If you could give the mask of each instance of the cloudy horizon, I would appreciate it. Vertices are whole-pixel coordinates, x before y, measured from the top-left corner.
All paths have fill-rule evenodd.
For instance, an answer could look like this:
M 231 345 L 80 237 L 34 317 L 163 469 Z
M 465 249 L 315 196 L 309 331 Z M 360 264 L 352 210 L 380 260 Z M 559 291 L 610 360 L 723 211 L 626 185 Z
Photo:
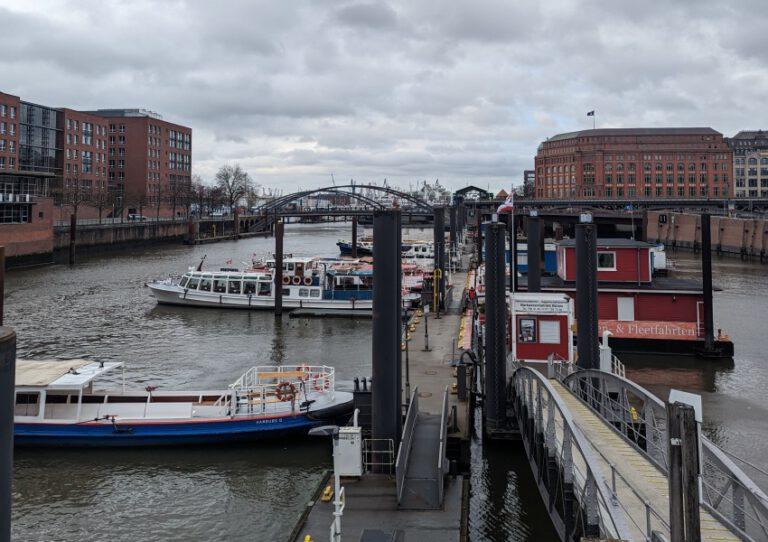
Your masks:
M 586 111 L 595 110 L 598 127 L 710 126 L 730 137 L 740 130 L 766 127 L 768 4 L 754 0 L 730 3 L 711 0 L 664 2 L 597 1 L 503 2 L 360 1 L 230 2 L 175 1 L 99 2 L 0 0 L 0 52 L 0 90 L 36 103 L 84 110 L 117 107 L 143 107 L 193 129 L 193 172 L 209 180 L 221 164 L 238 162 L 261 184 L 287 191 L 354 179 L 359 182 L 388 180 L 401 186 L 438 179 L 453 189 L 470 183 L 496 190 L 521 183 L 523 170 L 532 168 L 538 143 L 556 133 L 592 128 Z

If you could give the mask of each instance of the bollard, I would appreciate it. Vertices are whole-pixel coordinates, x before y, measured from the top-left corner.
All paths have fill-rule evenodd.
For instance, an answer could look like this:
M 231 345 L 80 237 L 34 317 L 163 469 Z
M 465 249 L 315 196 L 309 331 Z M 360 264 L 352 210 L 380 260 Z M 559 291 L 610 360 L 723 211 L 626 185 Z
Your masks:
M 0 326 L 0 542 L 11 542 L 11 515 L 12 493 L 14 413 L 16 345 L 16 334 L 9 328 Z
M 358 219 L 356 214 L 352 218 L 352 237 L 351 244 L 352 242 L 351 251 L 351 258 L 358 258 L 357 242 L 358 231 Z

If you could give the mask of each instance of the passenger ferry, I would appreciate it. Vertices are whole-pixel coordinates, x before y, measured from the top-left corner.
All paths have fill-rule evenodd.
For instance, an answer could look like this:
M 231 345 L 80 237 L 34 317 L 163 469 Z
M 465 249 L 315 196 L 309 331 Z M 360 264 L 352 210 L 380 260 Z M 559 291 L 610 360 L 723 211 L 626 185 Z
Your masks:
M 303 257 L 288 257 L 283 260 L 282 291 L 282 302 L 285 309 L 302 308 L 372 310 L 372 300 L 373 266 L 368 262 L 357 260 L 338 260 Z M 273 309 L 275 304 L 275 259 L 269 259 L 263 262 L 254 263 L 251 269 L 222 268 L 218 271 L 202 271 L 202 263 L 179 278 L 171 278 L 147 283 L 158 303 L 207 307 L 223 307 L 253 309 Z
M 335 370 L 327 366 L 259 366 L 251 368 L 225 390 L 203 391 L 167 391 L 149 386 L 142 390 L 126 391 L 124 377 L 121 388 L 96 390 L 95 380 L 122 367 L 122 363 L 75 360 L 17 360 L 14 429 L 15 444 L 21 446 L 129 446 L 184 445 L 250 441 L 294 434 L 306 434 L 310 428 L 327 423 L 336 423 L 352 411 L 352 393 L 335 391 Z

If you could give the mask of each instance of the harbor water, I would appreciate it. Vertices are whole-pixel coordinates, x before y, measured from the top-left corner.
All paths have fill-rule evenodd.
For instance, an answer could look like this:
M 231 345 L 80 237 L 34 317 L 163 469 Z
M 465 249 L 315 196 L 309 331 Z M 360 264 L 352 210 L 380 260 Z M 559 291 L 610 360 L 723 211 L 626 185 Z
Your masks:
M 231 266 L 272 252 L 274 239 L 249 239 L 195 247 L 168 245 L 129 250 L 117 254 L 81 257 L 76 267 L 56 266 L 9 272 L 6 278 L 6 321 L 18 334 L 19 358 L 76 357 L 126 362 L 125 380 L 134 387 L 158 386 L 162 389 L 206 389 L 226 387 L 251 365 L 290 363 L 326 364 L 336 366 L 340 381 L 370 375 L 371 320 L 275 318 L 271 312 L 156 306 L 144 282 L 184 271 L 207 254 L 207 267 Z M 241 446 L 120 450 L 16 450 L 13 521 L 13 539 L 26 541 L 61 540 L 283 540 L 303 509 L 325 469 L 331 467 L 330 444 L 324 440 L 296 439 Z M 715 295 L 715 321 L 737 344 L 733 365 L 683 359 L 637 357 L 626 360 L 628 376 L 665 398 L 670 386 L 704 395 L 705 431 L 719 446 L 768 471 L 768 371 L 763 367 L 766 347 L 765 322 L 768 317 L 768 267 L 725 258 L 714 262 L 714 282 L 723 289 Z M 470 535 L 473 541 L 548 540 L 554 537 L 523 452 L 504 446 L 481 447 L 475 442 L 473 453 Z M 337 255 L 336 240 L 349 237 L 349 226 L 329 225 L 288 225 L 284 252 L 296 255 Z M 681 275 L 696 277 L 699 264 L 692 254 L 673 255 Z M 410 237 L 430 238 L 431 230 L 409 232 Z M 744 467 L 765 488 L 768 479 Z

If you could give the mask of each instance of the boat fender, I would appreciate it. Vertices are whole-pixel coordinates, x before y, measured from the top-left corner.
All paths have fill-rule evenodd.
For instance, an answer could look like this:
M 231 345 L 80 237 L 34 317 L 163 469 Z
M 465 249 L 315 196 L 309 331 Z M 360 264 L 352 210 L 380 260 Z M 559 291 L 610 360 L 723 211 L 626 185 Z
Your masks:
M 295 285 L 299 285 L 301 282 L 301 278 L 297 276 L 294 276 L 293 279 L 293 284 Z
M 304 283 L 307 287 L 308 286 L 312 285 L 312 278 L 310 277 L 304 277 Z
M 283 276 L 282 278 L 282 282 L 285 286 L 286 285 L 290 284 L 291 280 L 289 276 Z
M 293 399 L 295 395 L 295 386 L 287 381 L 283 381 L 277 385 L 276 390 L 276 395 L 278 400 L 283 401 L 289 401 Z

